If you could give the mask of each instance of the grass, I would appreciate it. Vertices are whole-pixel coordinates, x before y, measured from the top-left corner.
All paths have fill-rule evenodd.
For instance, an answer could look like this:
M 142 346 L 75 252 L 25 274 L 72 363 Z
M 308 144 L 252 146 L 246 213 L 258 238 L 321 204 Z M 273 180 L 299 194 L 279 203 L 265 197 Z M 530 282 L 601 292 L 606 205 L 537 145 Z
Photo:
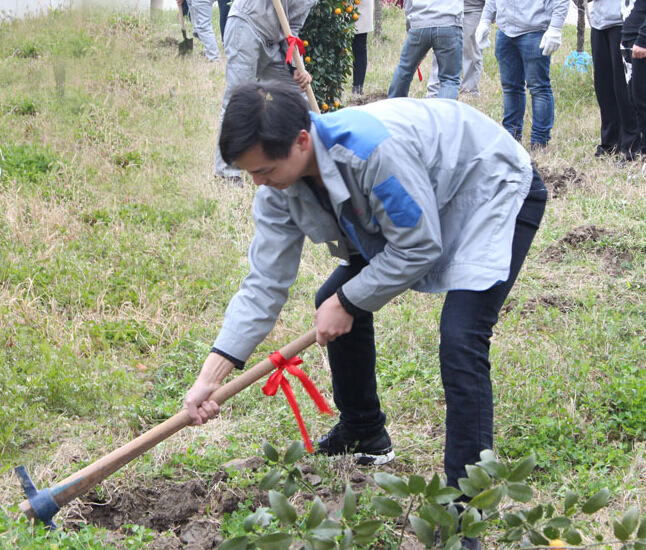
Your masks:
M 0 275 L 0 538 L 17 548 L 47 548 L 41 531 L 29 532 L 12 505 L 24 498 L 11 467 L 25 463 L 39 488 L 51 485 L 177 412 L 216 334 L 227 304 L 246 271 L 246 251 L 253 232 L 250 210 L 253 186 L 228 187 L 210 177 L 215 130 L 224 83 L 223 67 L 206 63 L 197 55 L 180 59 L 165 38 L 181 36 L 173 12 L 152 21 L 144 14 L 79 11 L 53 11 L 49 16 L 0 24 Z M 558 113 L 549 150 L 534 155 L 536 165 L 562 183 L 571 169 L 577 177 L 549 203 L 544 221 L 517 284 L 495 330 L 492 347 L 497 453 L 512 460 L 536 451 L 540 467 L 533 481 L 544 494 L 563 494 L 565 486 L 589 495 L 603 485 L 612 488 L 614 506 L 643 505 L 646 470 L 644 459 L 646 312 L 646 183 L 639 164 L 621 166 L 592 156 L 598 139 L 599 117 L 590 75 L 564 71 L 562 63 L 575 46 L 575 28 L 566 28 L 563 47 L 553 56 L 552 73 Z M 443 297 L 406 293 L 377 314 L 381 398 L 403 468 L 419 473 L 442 471 L 443 405 L 436 341 Z M 205 427 L 185 430 L 113 476 L 120 482 L 154 476 L 206 475 L 224 461 L 259 454 L 263 437 L 280 447 L 300 436 L 284 398 L 263 396 L 258 385 L 229 401 L 221 417 Z M 279 323 L 249 362 L 254 363 L 312 326 L 314 293 L 334 266 L 325 249 L 307 243 L 300 273 Z M 386 92 L 405 36 L 402 11 L 385 8 L 383 40 L 370 39 L 366 94 Z M 481 97 L 465 100 L 499 121 L 503 112 L 496 60 L 490 48 L 485 55 Z M 324 354 L 315 346 L 303 354 L 307 371 L 329 398 L 330 384 Z M 313 406 L 302 396 L 302 411 L 312 435 L 326 430 L 334 421 L 317 416 Z M 590 224 L 605 231 L 597 238 L 573 242 L 568 233 Z M 59 548 L 90 548 L 69 535 L 70 541 L 58 541 Z M 145 547 L 146 533 L 136 533 L 132 548 Z M 415 80 L 410 94 L 422 98 L 424 85 Z M 99 535 L 91 527 L 77 535 L 94 541 Z

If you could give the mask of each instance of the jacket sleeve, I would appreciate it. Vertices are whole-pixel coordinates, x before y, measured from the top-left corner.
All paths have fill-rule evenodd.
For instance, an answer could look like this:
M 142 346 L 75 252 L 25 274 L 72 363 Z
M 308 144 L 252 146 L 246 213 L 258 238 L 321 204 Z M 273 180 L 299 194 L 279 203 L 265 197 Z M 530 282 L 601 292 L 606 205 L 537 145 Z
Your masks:
M 558 29 L 562 29 L 566 19 L 569 7 L 570 0 L 554 0 L 553 5 L 550 23 L 549 25 Z
M 634 10 L 639 9 L 642 19 L 639 29 L 638 36 L 635 43 L 642 48 L 646 48 L 646 0 L 637 0 Z
M 430 264 L 442 254 L 442 243 L 438 209 L 428 171 L 420 159 L 409 146 L 391 138 L 374 151 L 363 169 L 357 173 L 358 180 L 368 196 L 373 217 L 386 240 L 386 244 L 382 251 L 370 259 L 369 265 L 342 287 L 344 295 L 355 306 L 367 311 L 376 311 L 392 299 L 412 286 L 429 271 Z
M 481 17 L 481 21 L 485 21 L 491 24 L 495 20 L 496 16 L 496 0 L 486 0 Z
M 297 274 L 304 240 L 304 235 L 291 218 L 287 205 L 287 199 L 282 192 L 264 187 L 257 189 L 253 204 L 253 213 L 255 225 L 255 233 L 249 251 L 250 272 L 243 281 L 240 288 L 228 305 L 221 330 L 213 346 L 242 361 L 246 361 L 257 346 L 273 328 L 280 312 L 287 299 L 289 289 L 294 282 Z

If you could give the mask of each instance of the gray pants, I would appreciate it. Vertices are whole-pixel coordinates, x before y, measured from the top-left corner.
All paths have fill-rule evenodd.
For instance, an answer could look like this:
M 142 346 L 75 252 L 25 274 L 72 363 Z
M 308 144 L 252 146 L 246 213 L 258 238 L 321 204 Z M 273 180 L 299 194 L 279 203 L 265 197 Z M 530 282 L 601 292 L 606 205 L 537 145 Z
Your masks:
M 210 61 L 218 60 L 221 58 L 213 28 L 212 22 L 213 6 L 214 0 L 186 0 L 189 8 L 194 31 L 204 46 L 206 58 Z
M 466 93 L 479 93 L 479 83 L 483 68 L 482 61 L 483 51 L 478 46 L 475 40 L 475 31 L 480 19 L 482 13 L 482 9 L 475 11 L 465 12 L 463 22 L 463 72 L 460 90 Z M 433 57 L 431 74 L 428 81 L 426 97 L 436 97 L 440 86 L 438 74 L 438 65 L 434 54 Z
M 237 86 L 249 82 L 259 82 L 263 84 L 270 82 L 278 82 L 301 93 L 300 87 L 295 83 L 285 62 L 284 55 L 278 44 L 267 44 L 246 21 L 238 17 L 229 17 L 226 24 L 224 38 L 224 49 L 227 60 L 226 71 L 226 84 L 223 98 L 220 119 L 220 125 L 230 97 Z M 214 162 L 214 172 L 216 176 L 235 176 L 240 175 L 240 171 L 226 164 L 220 155 L 219 144 L 219 129 L 218 131 Z

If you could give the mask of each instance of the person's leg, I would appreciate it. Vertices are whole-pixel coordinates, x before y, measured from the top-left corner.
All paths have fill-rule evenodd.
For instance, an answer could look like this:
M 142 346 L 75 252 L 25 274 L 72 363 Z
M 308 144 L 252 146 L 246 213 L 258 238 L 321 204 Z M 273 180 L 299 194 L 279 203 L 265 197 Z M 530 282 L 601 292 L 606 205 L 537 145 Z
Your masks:
M 625 77 L 620 45 L 621 43 L 621 26 L 619 25 L 605 30 L 608 41 L 608 45 L 612 67 L 608 74 L 612 74 L 612 80 L 614 85 L 615 103 L 617 107 L 617 114 L 620 128 L 618 140 L 618 146 L 620 151 L 629 156 L 633 153 L 636 148 L 639 141 L 639 132 L 635 110 L 630 101 L 628 95 L 628 88 Z
M 437 98 L 450 99 L 457 99 L 460 86 L 462 67 L 462 38 L 463 32 L 461 27 L 457 26 L 441 27 L 434 28 L 433 50 L 437 59 L 438 65 L 438 77 L 440 81 L 440 87 Z
M 464 12 L 463 29 L 463 74 L 461 88 L 462 92 L 477 94 L 479 93 L 479 84 L 483 67 L 482 59 L 483 55 L 483 51 L 478 45 L 475 39 L 475 32 L 483 10 Z
M 218 0 L 219 14 L 219 25 L 221 33 L 221 37 L 224 41 L 224 35 L 226 23 L 228 15 L 230 8 L 230 4 L 231 0 Z
M 340 422 L 350 432 L 358 438 L 370 437 L 384 429 L 386 415 L 381 411 L 379 398 L 377 394 L 376 368 L 376 354 L 372 313 L 363 316 L 354 318 L 351 331 L 329 343 L 327 347 L 333 385 L 334 401 L 340 413 Z M 316 309 L 346 282 L 358 274 L 368 264 L 359 256 L 353 256 L 350 265 L 339 266 L 317 292 L 315 302 Z
M 515 281 L 540 223 L 545 207 L 547 192 L 539 175 L 535 170 L 532 187 L 516 219 L 509 278 L 503 283 L 496 285 L 485 291 L 451 291 L 447 293 L 440 320 L 440 366 L 446 401 L 446 425 L 445 470 L 448 485 L 458 488 L 458 479 L 466 476 L 465 466 L 480 461 L 479 454 L 483 449 L 493 449 L 493 401 L 489 357 L 490 339 L 501 308 Z
M 594 156 L 614 153 L 618 146 L 620 126 L 616 96 L 613 82 L 609 77 L 613 72 L 613 67 L 608 33 L 604 30 L 599 30 L 591 28 L 591 47 L 593 62 L 595 96 L 599 105 L 601 122 L 600 141 Z M 622 69 L 620 78 L 624 78 Z
M 496 36 L 495 54 L 499 65 L 501 84 L 503 92 L 503 105 L 504 111 L 502 125 L 514 138 L 520 141 L 522 137 L 526 101 L 525 86 L 525 77 L 522 59 L 513 39 L 498 30 Z
M 637 59 L 632 57 L 632 76 L 630 86 L 630 92 L 632 101 L 636 112 L 638 128 L 641 135 L 641 141 L 635 152 L 639 154 L 646 155 L 646 59 Z
M 353 93 L 363 93 L 363 84 L 364 84 L 367 67 L 367 33 L 359 33 L 354 36 L 352 45 L 353 61 L 353 84 L 352 89 Z
M 431 47 L 430 32 L 431 28 L 424 28 L 420 29 L 410 29 L 407 34 L 407 37 L 400 56 L 399 62 L 394 72 L 388 93 L 388 98 L 399 97 L 407 97 L 412 79 L 420 63 Z
M 522 59 L 527 87 L 531 95 L 532 107 L 532 119 L 531 142 L 532 146 L 546 146 L 550 139 L 550 133 L 554 123 L 554 100 L 550 78 L 550 70 L 551 56 L 543 56 L 539 47 L 544 32 L 532 32 L 517 37 L 517 42 Z
M 219 60 L 221 57 L 213 29 L 212 23 L 213 5 L 213 0 L 191 0 L 191 11 L 194 28 L 198 35 L 198 37 L 204 46 L 206 58 L 210 61 Z
M 222 100 L 222 107 L 218 127 L 221 125 L 223 115 L 234 89 L 243 83 L 255 81 L 258 73 L 258 62 L 262 49 L 262 41 L 245 21 L 237 17 L 233 17 L 227 23 L 224 40 L 224 51 L 227 59 L 226 68 L 226 80 L 225 89 Z M 214 175 L 224 177 L 239 177 L 242 172 L 225 163 L 220 154 L 219 145 L 219 129 L 218 128 L 214 159 Z
M 433 98 L 437 97 L 440 85 L 438 74 L 438 66 L 437 59 L 434 52 L 431 57 L 432 60 L 431 71 L 427 84 L 427 91 L 425 97 L 428 98 Z

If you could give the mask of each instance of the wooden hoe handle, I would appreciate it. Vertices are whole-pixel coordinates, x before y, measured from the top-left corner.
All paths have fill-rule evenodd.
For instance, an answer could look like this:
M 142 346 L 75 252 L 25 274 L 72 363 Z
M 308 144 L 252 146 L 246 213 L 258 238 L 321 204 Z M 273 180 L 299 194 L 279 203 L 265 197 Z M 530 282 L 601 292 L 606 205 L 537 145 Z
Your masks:
M 52 497 L 60 508 L 83 494 L 126 464 L 185 427 L 191 424 L 191 420 L 186 409 L 182 411 L 121 447 L 115 450 L 60 482 L 50 489 Z M 209 398 L 220 405 L 239 392 L 276 369 L 268 357 L 251 368 L 245 371 L 212 393 Z M 292 358 L 316 342 L 316 329 L 312 329 L 279 350 L 286 359 Z M 21 511 L 29 518 L 39 519 L 28 498 L 19 505 Z
M 282 31 L 286 38 L 293 35 L 292 33 L 282 5 L 280 0 L 272 0 L 273 4 L 281 26 Z M 320 114 L 320 110 L 317 103 L 314 93 L 310 84 L 308 83 L 306 87 L 306 92 L 311 109 L 318 114 Z M 299 51 L 295 51 L 293 56 L 297 69 L 302 72 L 306 71 Z

